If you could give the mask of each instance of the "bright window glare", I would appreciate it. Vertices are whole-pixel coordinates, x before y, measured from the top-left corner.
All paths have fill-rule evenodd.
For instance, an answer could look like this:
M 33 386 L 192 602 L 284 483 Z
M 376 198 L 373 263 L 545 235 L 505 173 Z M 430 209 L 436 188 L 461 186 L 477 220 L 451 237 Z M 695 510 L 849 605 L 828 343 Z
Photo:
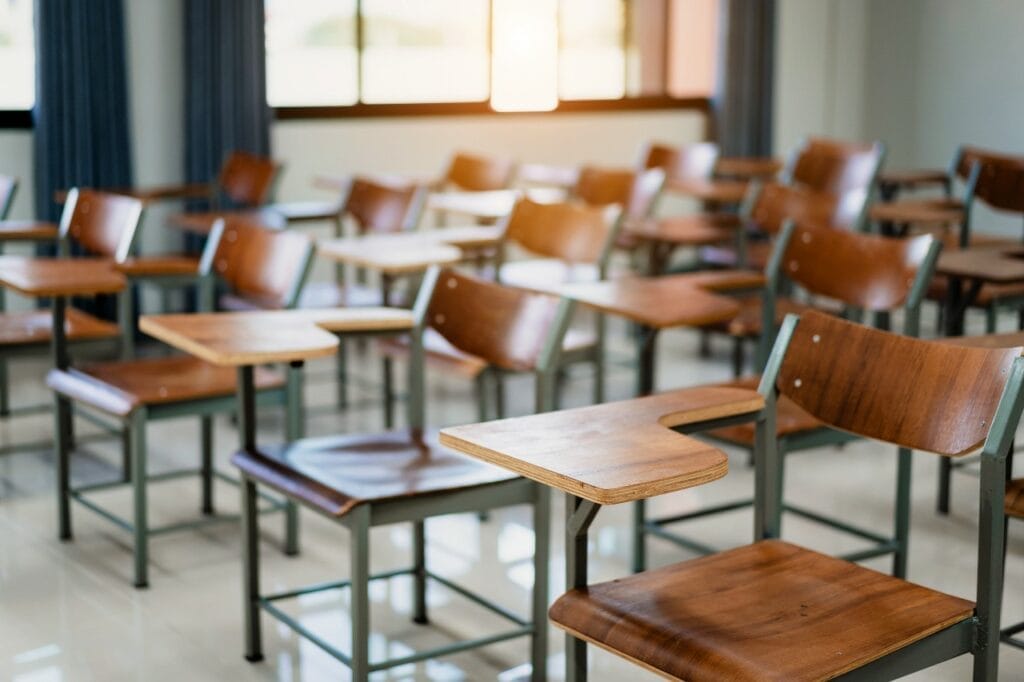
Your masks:
M 558 72 L 556 67 L 558 50 L 557 7 L 555 0 L 493 0 L 494 21 L 491 106 L 498 111 L 541 111 L 554 109 L 558 102 Z
M 35 67 L 33 13 L 33 0 L 0 0 L 0 71 L 2 83 L 0 90 L 0 110 L 27 110 L 33 108 L 35 101 Z
M 270 106 L 316 106 L 349 105 L 358 102 L 356 32 L 356 0 L 266 0 L 267 98 Z
M 488 97 L 488 52 L 489 2 L 482 0 L 363 0 L 364 33 L 362 101 L 370 103 L 447 102 L 483 101 Z
M 623 44 L 625 25 L 625 8 L 623 0 L 562 0 L 560 16 L 559 95 L 563 99 L 618 99 L 625 95 L 625 70 L 626 56 Z

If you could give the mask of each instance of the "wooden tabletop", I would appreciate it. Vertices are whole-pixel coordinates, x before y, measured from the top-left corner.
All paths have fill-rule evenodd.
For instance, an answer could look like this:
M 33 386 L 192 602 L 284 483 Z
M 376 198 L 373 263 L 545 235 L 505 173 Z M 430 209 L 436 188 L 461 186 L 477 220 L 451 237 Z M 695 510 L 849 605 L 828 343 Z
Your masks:
M 754 288 L 763 284 L 763 276 L 758 273 L 743 271 L 722 271 L 716 281 L 700 272 L 649 278 L 633 277 L 603 281 L 568 284 L 560 288 L 561 294 L 604 312 L 619 316 L 644 325 L 658 329 L 686 326 L 704 326 L 733 319 L 740 312 L 741 306 L 735 298 L 720 295 L 708 290 L 720 290 Z
M 79 258 L 38 258 L 14 256 L 1 256 L 0 261 L 0 284 L 26 296 L 35 297 L 89 295 L 120 292 L 126 284 L 125 277 L 114 269 L 113 261 L 105 259 Z
M 627 222 L 624 229 L 629 235 L 640 239 L 684 246 L 698 246 L 728 242 L 736 239 L 736 230 L 743 225 L 739 216 L 728 213 L 711 213 L 669 217 Z
M 763 397 L 755 391 L 737 388 L 697 387 L 626 401 L 443 429 L 439 440 L 444 445 L 557 489 L 600 504 L 615 504 L 650 497 L 700 485 L 725 476 L 729 461 L 722 451 L 698 440 L 669 430 L 673 427 L 756 412 L 764 406 Z
M 732 204 L 738 204 L 743 200 L 746 193 L 748 184 L 746 181 L 732 180 L 669 180 L 665 185 L 665 190 L 672 193 L 690 197 L 698 200 Z
M 778 159 L 767 157 L 724 157 L 718 159 L 715 168 L 716 175 L 727 177 L 749 179 L 771 179 L 783 168 L 783 162 Z
M 411 329 L 414 323 L 411 312 L 405 310 L 367 307 L 335 309 L 156 315 L 145 315 L 140 318 L 140 329 L 165 343 L 216 365 L 235 366 L 304 360 L 334 354 L 338 346 L 337 332 L 396 332 Z
M 1024 282 L 1024 246 L 1003 247 L 987 246 L 983 247 L 944 251 L 940 254 L 936 268 L 938 274 L 962 278 L 987 283 L 1009 283 Z
M 6 220 L 0 222 L 0 241 L 47 241 L 57 239 L 59 232 L 58 225 L 51 223 L 26 220 Z
M 435 192 L 428 195 L 425 208 L 477 219 L 496 220 L 508 216 L 517 200 L 524 195 L 540 202 L 553 202 L 562 200 L 566 197 L 561 189 L 547 187 L 539 187 L 525 190 L 511 189 L 474 192 L 468 191 L 455 191 Z
M 374 270 L 391 275 L 409 274 L 423 271 L 434 265 L 445 265 L 459 262 L 463 257 L 462 251 L 454 246 L 425 238 L 416 233 L 357 237 L 321 241 L 318 246 L 318 253 L 331 260 Z

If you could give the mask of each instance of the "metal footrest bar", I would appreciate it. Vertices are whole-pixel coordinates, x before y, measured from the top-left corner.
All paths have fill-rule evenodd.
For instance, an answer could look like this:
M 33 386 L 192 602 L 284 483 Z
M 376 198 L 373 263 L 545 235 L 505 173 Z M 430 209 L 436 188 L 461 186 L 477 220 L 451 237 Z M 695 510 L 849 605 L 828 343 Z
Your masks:
M 877 533 L 860 528 L 804 508 L 786 504 L 782 507 L 786 511 L 797 515 L 807 519 L 865 539 L 880 544 L 884 544 L 892 542 L 892 538 L 881 535 Z
M 52 451 L 55 447 L 54 441 L 50 440 L 22 443 L 13 443 L 8 445 L 0 446 L 0 455 L 6 455 L 25 452 L 46 451 Z M 88 434 L 76 436 L 76 443 L 108 442 L 118 438 L 120 434 L 106 433 L 101 433 L 97 434 Z
M 134 525 L 85 497 L 78 490 L 72 490 L 68 492 L 72 499 L 100 516 L 106 519 L 123 530 L 130 533 L 134 532 Z
M 663 529 L 657 525 L 649 522 L 644 525 L 645 534 L 654 536 L 695 552 L 702 555 L 708 555 L 713 554 L 719 551 L 718 549 L 684 536 L 671 533 Z
M 895 540 L 891 540 L 885 543 L 880 543 L 875 547 L 839 555 L 838 558 L 851 562 L 857 562 L 897 552 L 899 548 L 898 544 Z
M 533 634 L 536 629 L 533 624 L 501 607 L 450 581 L 427 570 L 426 577 L 450 589 L 466 598 L 517 625 L 515 629 L 483 637 L 456 642 L 443 646 L 397 658 L 371 663 L 368 667 L 370 672 L 380 671 L 429 659 L 441 657 Z M 319 592 L 351 587 L 351 580 L 341 580 L 317 584 L 259 597 L 258 602 L 262 609 L 295 632 L 347 666 L 351 666 L 351 657 L 335 647 L 287 613 L 276 606 L 274 602 Z M 415 568 L 403 568 L 371 575 L 368 580 L 373 581 L 415 574 Z
M 39 403 L 41 404 L 13 407 L 9 408 L 8 413 L 2 416 L 4 418 L 8 418 L 40 413 L 51 412 L 53 408 L 51 404 L 47 403 Z
M 749 507 L 753 505 L 753 499 L 742 500 L 705 507 L 695 511 L 667 517 L 662 517 L 654 519 L 650 519 L 647 523 L 655 526 L 661 526 L 694 519 Z
M 1000 641 L 1020 649 L 1024 649 L 1024 639 L 1018 638 L 1014 636 L 1023 631 L 1024 631 L 1024 621 L 1015 625 L 1004 628 L 1000 632 Z

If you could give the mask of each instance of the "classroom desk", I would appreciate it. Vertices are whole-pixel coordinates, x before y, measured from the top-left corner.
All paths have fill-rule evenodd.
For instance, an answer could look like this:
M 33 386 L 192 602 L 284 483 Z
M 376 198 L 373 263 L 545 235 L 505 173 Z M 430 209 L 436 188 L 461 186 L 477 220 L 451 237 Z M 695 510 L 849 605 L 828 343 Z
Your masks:
M 562 189 L 547 187 L 538 187 L 524 190 L 508 189 L 476 192 L 468 191 L 450 191 L 434 192 L 428 195 L 425 206 L 426 209 L 452 214 L 481 221 L 495 221 L 508 216 L 519 198 L 525 196 L 539 202 L 557 202 L 565 199 L 565 193 Z
M 718 159 L 715 168 L 715 177 L 749 180 L 771 180 L 782 170 L 783 164 L 781 160 L 769 157 L 723 157 Z
M 765 403 L 757 391 L 721 387 L 704 387 L 679 390 L 644 398 L 497 421 L 442 429 L 440 439 L 443 445 L 566 493 L 567 501 L 565 561 L 567 590 L 587 586 L 587 532 L 601 506 L 635 501 L 708 483 L 727 474 L 728 456 L 714 446 L 672 431 L 686 433 L 757 418 Z M 566 633 L 566 681 L 583 682 L 586 678 L 586 642 Z
M 966 309 L 974 303 L 984 284 L 1012 284 L 1024 282 L 1024 246 L 990 245 L 957 250 L 944 251 L 940 253 L 936 267 L 936 274 L 946 276 L 949 281 L 945 313 L 945 336 L 962 336 Z
M 687 326 L 703 326 L 732 319 L 740 312 L 740 305 L 736 300 L 720 293 L 758 288 L 764 285 L 764 277 L 760 272 L 737 270 L 721 270 L 646 278 L 632 277 L 602 281 L 567 284 L 559 288 L 559 293 L 604 313 L 622 317 L 640 325 L 642 331 L 638 336 L 638 369 L 636 395 L 642 396 L 651 394 L 655 388 L 656 338 L 660 331 L 669 328 Z
M 717 204 L 739 204 L 745 197 L 748 187 L 748 182 L 741 180 L 721 180 L 717 179 L 705 180 L 670 180 L 665 183 L 664 191 L 669 193 L 687 197 L 701 201 Z
M 648 274 L 653 275 L 662 274 L 676 248 L 711 246 L 736 241 L 743 223 L 740 217 L 733 213 L 704 213 L 690 215 L 655 218 L 639 221 L 628 221 L 624 226 L 623 234 L 629 238 L 650 244 Z

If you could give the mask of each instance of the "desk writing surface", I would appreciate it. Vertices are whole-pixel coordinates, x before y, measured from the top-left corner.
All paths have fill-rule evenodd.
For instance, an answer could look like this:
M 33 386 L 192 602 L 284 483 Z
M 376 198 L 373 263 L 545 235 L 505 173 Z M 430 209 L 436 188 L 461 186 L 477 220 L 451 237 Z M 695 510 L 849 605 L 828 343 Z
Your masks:
M 318 246 L 318 253 L 328 259 L 393 275 L 420 272 L 434 265 L 445 265 L 459 262 L 463 257 L 462 251 L 455 246 L 423 239 L 415 235 L 399 234 L 348 238 L 321 241 Z
M 58 226 L 53 223 L 29 220 L 2 220 L 0 224 L 0 242 L 7 241 L 41 241 L 56 240 L 59 233 Z
M 944 251 L 940 253 L 936 268 L 938 274 L 991 283 L 1007 283 L 1024 282 L 1024 246 L 1004 247 L 989 247 L 983 247 Z
M 765 405 L 762 396 L 754 390 L 720 387 L 702 387 L 669 392 L 637 399 L 442 429 L 441 444 L 557 489 L 600 504 L 615 504 L 654 496 L 704 484 L 725 476 L 728 468 L 728 457 L 719 449 L 691 437 L 674 432 L 670 428 L 708 420 L 755 413 Z
M 354 332 L 399 332 L 411 329 L 415 321 L 410 311 L 392 308 L 369 307 L 313 310 L 296 310 L 157 315 L 142 316 L 139 329 L 167 344 L 217 365 L 240 365 L 303 360 L 334 354 L 338 346 L 337 333 Z
M 125 277 L 114 269 L 113 261 L 106 259 L 82 258 L 40 258 L 13 256 L 0 256 L 0 284 L 26 296 L 36 297 L 89 295 L 120 292 L 126 284 Z

